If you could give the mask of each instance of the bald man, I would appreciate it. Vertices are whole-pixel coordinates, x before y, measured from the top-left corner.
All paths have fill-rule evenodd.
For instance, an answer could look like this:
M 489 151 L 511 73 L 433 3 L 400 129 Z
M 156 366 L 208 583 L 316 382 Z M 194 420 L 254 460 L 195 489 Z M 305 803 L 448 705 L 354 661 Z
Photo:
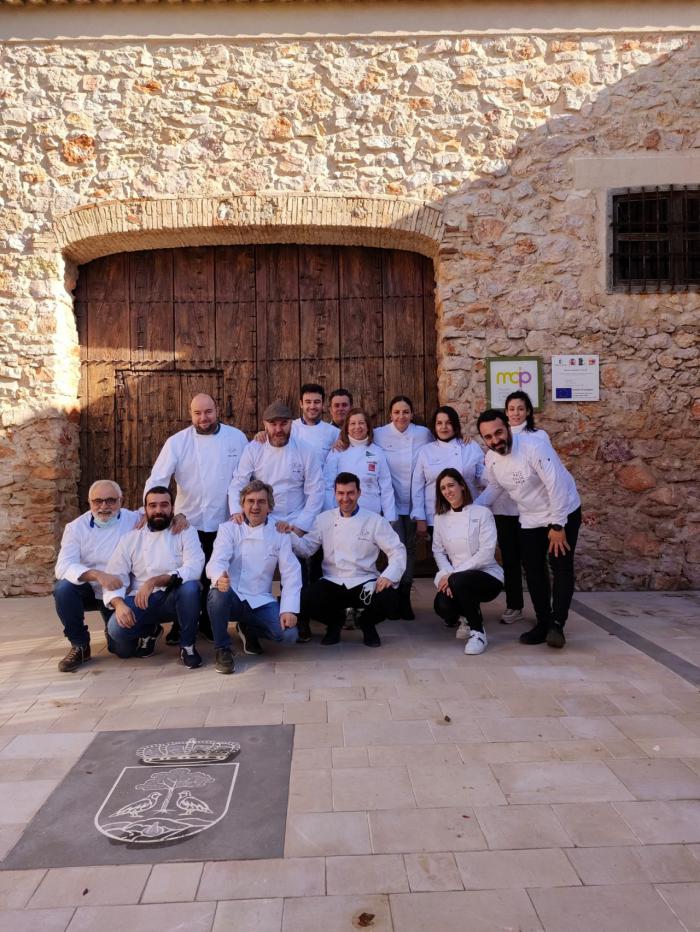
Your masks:
M 173 476 L 177 485 L 175 512 L 184 514 L 191 525 L 197 530 L 206 561 L 210 559 L 218 526 L 229 519 L 227 499 L 228 487 L 236 471 L 241 453 L 248 443 L 246 436 L 238 429 L 221 423 L 215 401 L 208 394 L 197 394 L 190 403 L 191 426 L 168 437 L 154 464 L 151 474 L 146 482 L 144 493 L 156 486 L 168 487 Z M 206 607 L 209 580 L 202 575 L 202 603 L 199 626 L 200 633 L 209 640 L 213 639 Z M 166 639 L 169 644 L 179 644 L 179 630 L 174 624 Z

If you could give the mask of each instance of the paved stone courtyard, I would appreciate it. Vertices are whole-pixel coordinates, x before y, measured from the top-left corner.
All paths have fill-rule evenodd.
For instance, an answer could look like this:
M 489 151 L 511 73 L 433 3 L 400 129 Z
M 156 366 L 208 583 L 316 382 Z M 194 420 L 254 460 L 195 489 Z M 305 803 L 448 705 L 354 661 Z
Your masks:
M 502 603 L 485 606 L 490 646 L 483 656 L 469 657 L 430 611 L 431 584 L 419 582 L 417 622 L 389 622 L 382 626 L 383 648 L 369 651 L 352 631 L 338 648 L 321 648 L 317 641 L 285 650 L 270 645 L 264 657 L 239 659 L 236 676 L 215 674 L 210 645 L 204 645 L 205 669 L 187 672 L 164 644 L 152 660 L 121 662 L 105 655 L 98 616 L 90 616 L 96 658 L 77 674 L 58 674 L 55 664 L 65 650 L 50 598 L 19 599 L 0 602 L 0 858 L 9 853 L 28 823 L 99 731 L 291 723 L 295 733 L 284 859 L 68 868 L 0 872 L 0 932 L 112 932 L 173 932 L 287 932 L 371 929 L 375 932 L 495 932 L 501 930 L 665 932 L 700 929 L 700 699 L 697 688 L 666 666 L 577 613 L 570 619 L 568 646 L 561 652 L 516 643 L 524 623 L 509 628 L 495 624 Z M 697 595 L 676 593 L 578 594 L 581 612 L 591 608 L 692 663 L 700 656 Z M 260 798 L 259 817 L 265 819 L 265 800 Z

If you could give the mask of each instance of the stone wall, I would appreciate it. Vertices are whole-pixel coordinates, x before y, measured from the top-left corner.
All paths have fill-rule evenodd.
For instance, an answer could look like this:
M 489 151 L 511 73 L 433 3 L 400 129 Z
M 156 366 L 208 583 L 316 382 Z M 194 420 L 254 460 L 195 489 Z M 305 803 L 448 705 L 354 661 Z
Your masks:
M 77 270 L 62 218 L 91 206 L 127 201 L 114 212 L 134 216 L 132 236 L 103 237 L 102 251 L 137 247 L 152 203 L 191 197 L 235 206 L 238 198 L 294 192 L 350 198 L 381 196 L 430 206 L 443 214 L 426 251 L 435 261 L 440 398 L 457 404 L 468 426 L 485 403 L 484 357 L 499 354 L 601 353 L 602 402 L 588 405 L 548 405 L 540 418 L 579 482 L 587 518 L 580 545 L 579 582 L 584 587 L 680 588 L 700 584 L 700 516 L 696 480 L 700 394 L 698 387 L 698 294 L 629 295 L 605 293 L 605 200 L 599 192 L 574 188 L 573 159 L 605 155 L 657 155 L 700 150 L 698 35 L 656 34 L 242 41 L 7 43 L 0 53 L 0 92 L 3 108 L 0 173 L 0 590 L 6 594 L 47 591 L 61 526 L 78 511 L 75 489 L 78 461 L 77 395 L 79 352 L 70 295 Z M 377 243 L 366 220 L 341 210 L 343 225 L 328 215 L 308 221 L 308 240 Z M 246 235 L 235 211 L 221 210 L 217 230 L 183 231 L 183 243 Z

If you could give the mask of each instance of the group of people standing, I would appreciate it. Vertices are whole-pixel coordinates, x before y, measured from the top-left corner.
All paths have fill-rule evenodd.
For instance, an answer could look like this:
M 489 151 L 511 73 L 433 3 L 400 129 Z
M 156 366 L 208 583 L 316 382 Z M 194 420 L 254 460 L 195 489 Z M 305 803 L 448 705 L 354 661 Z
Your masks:
M 581 515 L 575 483 L 558 458 L 545 432 L 535 427 L 532 404 L 524 391 L 508 396 L 505 410 L 491 409 L 480 414 L 476 425 L 487 451 L 463 436 L 459 416 L 452 406 L 440 405 L 427 427 L 413 423 L 413 402 L 403 394 L 390 400 L 388 424 L 374 429 L 367 411 L 354 406 L 350 391 L 338 388 L 329 395 L 330 423 L 322 419 L 326 396 L 322 386 L 312 383 L 301 386 L 299 418 L 281 401 L 273 402 L 263 413 L 263 428 L 250 443 L 240 429 L 220 423 L 215 402 L 206 394 L 195 395 L 190 405 L 191 425 L 168 438 L 152 467 L 140 512 L 124 509 L 120 487 L 111 480 L 99 480 L 89 489 L 89 510 L 66 527 L 56 568 L 55 605 L 71 647 L 58 669 L 73 671 L 91 657 L 84 611 L 98 608 L 104 616 L 109 651 L 123 657 L 151 655 L 163 633 L 162 620 L 174 621 L 165 641 L 179 647 L 181 662 L 193 670 L 203 662 L 195 646 L 197 633 L 214 641 L 218 673 L 235 670 L 228 623 L 235 620 L 245 653 L 262 654 L 261 640 L 309 642 L 312 618 L 327 626 L 321 644 L 338 644 L 348 609 L 353 609 L 366 646 L 381 646 L 376 625 L 386 618 L 414 619 L 411 596 L 417 538 L 430 538 L 437 566 L 435 612 L 466 641 L 465 654 L 479 654 L 488 646 L 480 605 L 497 597 L 505 585 L 507 606 L 500 621 L 508 624 L 523 618 L 522 567 L 538 621 L 520 640 L 560 647 L 574 583 L 573 558 Z M 280 601 L 271 594 L 276 571 L 282 584 Z M 174 502 L 169 487 L 173 478 L 178 491 Z

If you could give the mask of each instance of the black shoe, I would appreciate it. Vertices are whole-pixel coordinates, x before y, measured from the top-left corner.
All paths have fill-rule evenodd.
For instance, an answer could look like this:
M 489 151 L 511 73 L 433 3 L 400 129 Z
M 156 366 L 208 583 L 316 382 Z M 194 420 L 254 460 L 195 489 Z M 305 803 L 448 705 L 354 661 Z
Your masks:
M 546 638 L 547 645 L 553 648 L 563 648 L 566 642 L 562 625 L 554 623 L 549 628 Z
M 312 634 L 309 621 L 305 619 L 299 619 L 297 625 L 297 643 L 308 643 L 312 638 Z
M 246 631 L 243 626 L 239 624 L 238 627 L 238 633 L 243 645 L 243 652 L 248 655 L 262 655 L 264 652 L 256 635 Z
M 201 657 L 197 651 L 196 647 L 192 647 L 192 653 L 190 653 L 184 647 L 180 649 L 180 658 L 183 665 L 189 669 L 196 669 L 202 665 L 202 661 Z
M 211 643 L 215 642 L 210 620 L 208 617 L 200 616 L 198 627 L 198 636 Z
M 148 657 L 153 655 L 157 642 L 163 634 L 163 626 L 158 624 L 151 635 L 139 638 L 138 644 L 134 654 L 135 657 Z
M 72 672 L 91 658 L 90 644 L 83 646 L 79 646 L 73 645 L 67 654 L 59 661 L 58 668 L 59 672 Z
M 232 674 L 234 671 L 234 660 L 232 652 L 229 648 L 216 649 L 216 672 L 223 674 Z
M 381 641 L 374 624 L 367 623 L 362 627 L 363 635 L 363 642 L 365 646 L 372 647 L 381 647 Z
M 321 640 L 321 645 L 326 646 L 336 645 L 336 644 L 340 643 L 341 637 L 341 625 L 329 625 L 325 634 Z
M 170 646 L 178 646 L 180 641 L 180 629 L 179 622 L 173 622 L 169 631 L 165 639 L 166 644 Z
M 538 622 L 534 627 L 520 636 L 519 641 L 524 644 L 533 645 L 541 644 L 546 642 L 549 629 L 549 624 L 545 622 Z

